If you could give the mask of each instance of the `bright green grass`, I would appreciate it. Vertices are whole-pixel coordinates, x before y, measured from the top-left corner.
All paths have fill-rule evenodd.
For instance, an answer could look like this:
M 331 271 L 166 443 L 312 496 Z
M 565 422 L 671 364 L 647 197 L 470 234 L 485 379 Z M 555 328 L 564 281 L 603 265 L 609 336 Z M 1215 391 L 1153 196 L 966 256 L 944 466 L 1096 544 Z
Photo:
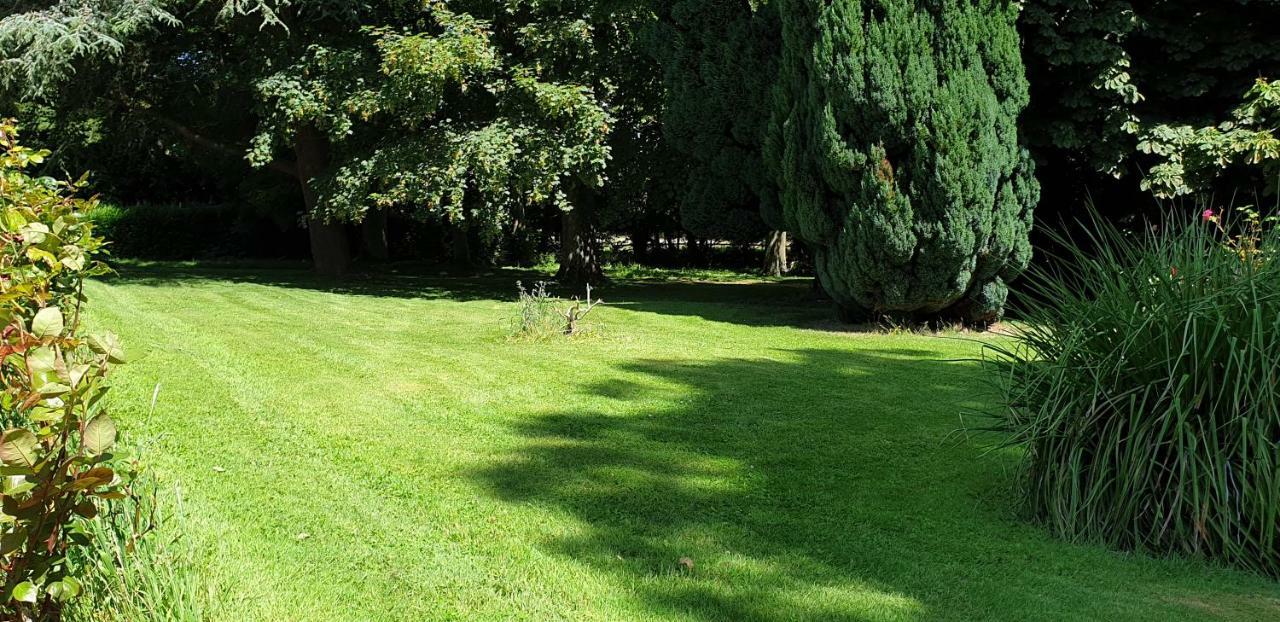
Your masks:
M 183 525 L 188 543 L 208 551 L 208 566 L 195 569 L 215 590 L 214 618 L 225 620 L 675 620 L 1274 619 L 1280 615 L 1280 586 L 1261 578 L 1184 561 L 1154 560 L 1056 541 L 1017 517 L 1009 491 L 1014 455 L 984 452 L 991 440 L 956 434 L 963 412 L 988 406 L 980 372 L 970 361 L 978 346 L 958 338 L 830 332 L 824 305 L 803 302 L 808 283 L 621 283 L 598 291 L 612 306 L 595 311 L 596 337 L 539 344 L 505 340 L 518 273 L 463 279 L 386 276 L 328 291 L 298 271 L 149 267 L 91 287 L 91 324 L 121 333 L 135 361 L 119 371 L 113 401 L 126 426 L 140 427 L 156 383 L 162 384 L 150 425 L 164 450 L 151 458 L 169 486 L 180 480 L 191 519 Z M 680 570 L 680 557 L 692 558 L 693 570 Z

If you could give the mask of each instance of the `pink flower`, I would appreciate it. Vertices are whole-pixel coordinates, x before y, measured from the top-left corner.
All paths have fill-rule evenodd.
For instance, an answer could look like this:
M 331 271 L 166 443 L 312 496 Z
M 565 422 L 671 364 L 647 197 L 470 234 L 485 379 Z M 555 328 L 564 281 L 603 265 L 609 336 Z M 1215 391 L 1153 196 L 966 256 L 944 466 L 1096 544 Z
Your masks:
M 1215 212 L 1211 209 L 1205 209 L 1202 214 L 1202 220 L 1205 222 L 1211 222 L 1215 220 L 1216 216 Z

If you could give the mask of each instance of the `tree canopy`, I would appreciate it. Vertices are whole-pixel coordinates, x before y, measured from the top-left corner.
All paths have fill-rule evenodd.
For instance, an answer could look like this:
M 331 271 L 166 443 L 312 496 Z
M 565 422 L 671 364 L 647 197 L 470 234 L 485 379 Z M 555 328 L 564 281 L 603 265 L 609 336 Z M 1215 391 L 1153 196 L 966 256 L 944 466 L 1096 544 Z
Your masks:
M 52 150 L 46 167 L 63 175 L 93 168 L 97 187 L 123 201 L 241 201 L 282 229 L 304 226 L 318 269 L 334 276 L 347 270 L 359 226 L 364 258 L 387 258 L 387 219 L 435 227 L 411 243 L 447 245 L 458 264 L 557 251 L 564 282 L 597 280 L 604 246 L 633 260 L 651 261 L 658 243 L 696 261 L 712 246 L 767 249 L 771 274 L 785 271 L 788 234 L 827 290 L 848 313 L 958 316 L 984 321 L 998 316 L 1007 285 L 1030 259 L 1029 226 L 1039 192 L 1031 161 L 1049 188 L 1050 215 L 1075 208 L 1085 187 L 1172 196 L 1212 191 L 1223 183 L 1243 188 L 1274 176 L 1277 49 L 1264 26 L 1280 16 L 1280 1 L 1232 0 L 1209 7 L 1185 2 L 945 0 L 503 0 L 373 0 L 23 0 L 0 20 L 0 105 L 25 119 L 33 140 Z M 1139 210 L 1117 201 L 1117 218 Z M 1113 184 L 1089 172 L 1127 177 Z
M 782 61 L 766 157 L 776 166 L 786 228 L 815 247 L 817 273 L 827 291 L 852 314 L 866 316 L 955 314 L 976 321 L 990 321 L 1000 314 L 1009 282 L 1026 266 L 1031 254 L 1028 236 L 1037 190 L 1028 153 L 1020 146 L 1017 119 L 1028 99 L 1014 26 L 1016 7 L 1004 2 L 837 1 L 788 0 L 778 3 L 783 26 Z

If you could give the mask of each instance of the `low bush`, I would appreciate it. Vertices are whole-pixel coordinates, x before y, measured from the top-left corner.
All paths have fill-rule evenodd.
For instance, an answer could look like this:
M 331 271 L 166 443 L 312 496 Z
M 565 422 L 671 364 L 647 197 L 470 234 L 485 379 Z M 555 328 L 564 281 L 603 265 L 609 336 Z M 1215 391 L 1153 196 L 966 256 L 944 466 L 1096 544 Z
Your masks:
M 12 121 L 0 122 L 0 327 L 0 409 L 4 430 L 0 440 L 0 566 L 3 570 L 0 620 L 42 620 L 56 618 L 64 602 L 80 594 L 84 588 L 68 552 L 94 543 L 84 525 L 110 509 L 113 501 L 126 498 L 137 464 L 114 453 L 117 431 L 101 400 L 107 390 L 106 375 L 125 358 L 115 335 L 82 335 L 80 329 L 84 279 L 106 271 L 94 258 L 101 245 L 85 215 L 96 202 L 73 197 L 82 182 L 72 184 L 28 176 L 23 169 L 41 161 L 47 153 L 20 147 Z
M 583 319 L 604 301 L 597 299 L 593 301 L 591 297 L 591 287 L 587 286 L 585 302 L 579 299 L 565 300 L 550 295 L 547 291 L 545 282 L 537 282 L 527 290 L 522 283 L 517 282 L 518 297 L 517 302 L 517 311 L 511 331 L 513 337 L 527 339 L 543 339 L 555 336 L 574 336 L 583 334 L 588 331 Z
M 255 221 L 242 217 L 240 209 L 233 205 L 175 204 L 144 204 L 125 207 L 111 204 L 102 204 L 90 216 L 97 232 L 110 242 L 109 249 L 115 257 L 152 260 L 182 260 L 223 257 L 257 257 L 254 231 Z
M 1055 268 L 1032 271 L 1021 311 L 1025 323 L 1012 340 L 989 345 L 987 363 L 1000 377 L 1008 406 L 998 414 L 996 428 L 1008 434 L 1008 443 L 1024 447 L 1025 499 L 1034 516 L 1060 537 L 1158 553 L 1204 557 L 1280 577 L 1280 261 L 1275 257 L 1280 244 L 1273 227 L 1248 212 L 1231 226 L 1209 210 L 1200 222 L 1172 219 L 1173 225 L 1129 235 L 1095 217 L 1086 238 L 1054 240 L 1067 250 Z

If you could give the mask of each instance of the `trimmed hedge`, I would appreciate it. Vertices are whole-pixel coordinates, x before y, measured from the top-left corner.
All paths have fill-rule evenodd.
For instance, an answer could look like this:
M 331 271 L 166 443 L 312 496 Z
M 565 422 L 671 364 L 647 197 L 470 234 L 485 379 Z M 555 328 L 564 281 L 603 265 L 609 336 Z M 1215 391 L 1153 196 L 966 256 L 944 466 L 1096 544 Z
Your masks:
M 296 227 L 283 227 L 240 206 L 227 204 L 145 204 L 125 206 L 103 204 L 90 215 L 96 230 L 107 240 L 111 254 L 119 258 L 159 260 L 184 260 L 229 257 L 236 258 L 266 258 L 306 256 L 306 232 Z

